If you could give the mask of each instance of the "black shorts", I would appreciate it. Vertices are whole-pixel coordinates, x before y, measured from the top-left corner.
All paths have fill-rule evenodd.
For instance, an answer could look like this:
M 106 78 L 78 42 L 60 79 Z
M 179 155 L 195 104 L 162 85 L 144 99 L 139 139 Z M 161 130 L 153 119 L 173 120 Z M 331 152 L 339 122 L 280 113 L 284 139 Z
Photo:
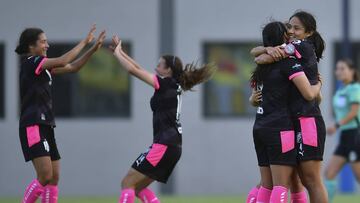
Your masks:
M 360 160 L 360 137 L 359 130 L 357 129 L 350 129 L 348 130 L 342 130 L 340 136 L 340 140 L 338 145 L 334 153 L 336 155 L 344 157 L 347 161 L 352 162 L 359 162 Z
M 156 180 L 163 183 L 166 183 L 174 168 L 181 156 L 182 151 L 181 146 L 170 146 L 162 144 L 155 143 L 150 146 L 148 150 L 140 155 L 135 161 L 132 166 L 132 168 L 147 176 L 152 179 Z
M 293 166 L 297 164 L 296 156 L 295 139 L 295 135 L 293 130 L 287 130 L 265 129 L 253 129 L 253 135 L 254 143 L 257 155 L 258 165 L 262 167 L 267 167 L 271 165 L 288 165 Z
M 301 117 L 293 121 L 296 136 L 297 150 L 297 157 L 298 161 L 318 160 L 321 161 L 323 160 L 324 149 L 325 143 L 326 133 L 326 129 L 324 121 L 320 115 L 316 117 Z
M 23 153 L 26 162 L 38 157 L 46 156 L 50 156 L 52 161 L 59 160 L 61 158 L 57 148 L 53 127 L 48 125 L 31 125 L 33 126 L 21 127 L 19 129 L 19 135 Z

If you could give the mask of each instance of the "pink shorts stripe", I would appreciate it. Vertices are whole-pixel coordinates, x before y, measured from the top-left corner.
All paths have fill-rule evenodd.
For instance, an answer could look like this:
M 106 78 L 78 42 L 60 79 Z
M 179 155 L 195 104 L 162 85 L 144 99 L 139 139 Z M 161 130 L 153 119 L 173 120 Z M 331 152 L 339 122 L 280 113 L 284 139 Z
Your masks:
M 300 117 L 299 119 L 300 121 L 301 131 L 303 143 L 310 146 L 317 147 L 318 145 L 318 144 L 317 137 L 318 139 L 317 132 L 317 128 L 316 124 L 315 119 L 314 117 Z
M 282 153 L 286 153 L 286 152 L 290 151 L 295 148 L 295 135 L 294 131 L 281 131 L 280 134 L 282 150 Z
M 31 147 L 35 144 L 36 144 L 40 142 L 40 136 L 39 127 L 38 125 L 34 125 L 32 126 L 26 127 L 27 136 L 28 146 Z
M 302 71 L 300 72 L 298 72 L 293 74 L 289 76 L 289 80 L 295 79 L 294 78 L 304 74 L 304 72 Z
M 157 90 L 161 87 L 160 86 L 158 79 L 156 75 L 154 75 L 153 79 L 154 77 L 154 86 L 155 90 Z
M 42 68 L 43 64 L 46 62 L 47 58 L 43 58 L 37 67 L 35 71 L 36 76 L 37 75 L 41 75 L 39 74 L 41 73 L 43 69 Z
M 151 149 L 148 153 L 146 157 L 146 158 L 150 163 L 152 166 L 156 167 L 157 165 L 163 157 L 167 149 L 167 147 L 166 145 L 154 143 L 151 148 Z

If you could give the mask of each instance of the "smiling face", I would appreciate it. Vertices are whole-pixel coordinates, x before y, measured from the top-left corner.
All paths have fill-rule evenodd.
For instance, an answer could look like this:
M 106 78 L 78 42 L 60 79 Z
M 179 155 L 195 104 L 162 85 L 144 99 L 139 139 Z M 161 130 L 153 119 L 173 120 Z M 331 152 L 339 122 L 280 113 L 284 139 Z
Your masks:
M 49 47 L 49 45 L 45 33 L 41 33 L 40 35 L 39 33 L 38 39 L 34 45 L 30 45 L 29 47 L 29 51 L 31 55 L 34 55 L 47 56 L 47 51 Z
M 158 75 L 164 77 L 170 77 L 172 76 L 172 72 L 171 68 L 167 66 L 166 61 L 165 59 L 161 57 L 159 60 L 159 62 L 155 70 Z
M 313 34 L 312 30 L 311 32 L 307 32 L 306 29 L 303 24 L 298 17 L 295 16 L 291 18 L 287 25 L 288 31 L 289 36 L 293 39 L 291 40 L 299 39 L 297 40 L 302 40 L 312 35 Z
M 343 82 L 347 84 L 348 83 L 350 83 L 353 79 L 355 73 L 353 69 L 352 69 L 343 61 L 338 61 L 336 65 L 335 75 L 337 79 L 338 80 Z

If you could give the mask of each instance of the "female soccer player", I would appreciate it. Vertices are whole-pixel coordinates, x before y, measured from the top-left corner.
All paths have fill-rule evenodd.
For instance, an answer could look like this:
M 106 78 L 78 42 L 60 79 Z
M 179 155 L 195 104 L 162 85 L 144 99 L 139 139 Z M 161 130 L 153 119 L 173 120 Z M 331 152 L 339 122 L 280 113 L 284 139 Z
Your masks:
M 160 201 L 151 190 L 147 188 L 154 180 L 161 182 L 166 183 L 173 169 L 181 156 L 182 132 L 180 121 L 181 100 L 182 92 L 190 90 L 194 86 L 208 80 L 211 76 L 214 70 L 213 66 L 205 65 L 199 68 L 192 64 L 187 64 L 184 69 L 182 63 L 178 57 L 171 55 L 165 55 L 160 58 L 158 66 L 155 70 L 156 74 L 149 73 L 139 65 L 124 52 L 121 47 L 121 42 L 117 36 L 113 37 L 114 46 L 112 48 L 115 56 L 125 69 L 132 75 L 138 78 L 155 89 L 154 94 L 150 102 L 153 113 L 153 143 L 147 152 L 142 154 L 136 159 L 128 173 L 122 180 L 122 191 L 119 203 L 134 203 L 135 195 L 140 198 L 142 202 L 149 202 L 156 203 Z
M 261 91 L 262 99 L 258 107 L 253 130 L 254 141 L 261 175 L 261 182 L 262 188 L 272 188 L 270 202 L 276 203 L 287 202 L 287 191 L 290 185 L 290 180 L 297 162 L 295 143 L 295 136 L 288 104 L 293 82 L 304 98 L 312 100 L 319 94 L 321 86 L 319 82 L 312 86 L 309 82 L 296 58 L 290 57 L 273 64 L 263 65 L 259 65 L 255 70 L 251 78 L 252 83 L 255 89 Z M 287 39 L 287 31 L 285 25 L 280 22 L 272 22 L 265 26 L 263 33 L 263 42 L 264 46 L 277 46 L 283 44 Z M 257 202 L 268 202 L 269 200 L 258 196 Z
M 321 174 L 321 168 L 323 156 L 326 132 L 324 123 L 319 106 L 319 102 L 320 98 L 314 101 L 309 102 L 297 91 L 292 91 L 290 105 L 297 138 L 298 157 L 299 163 L 298 168 L 298 172 L 302 182 L 308 190 L 311 202 L 327 202 L 327 197 L 326 190 L 322 181 Z M 322 54 L 325 48 L 325 44 L 320 34 L 318 33 L 315 18 L 309 13 L 303 11 L 299 11 L 290 17 L 288 31 L 296 40 L 292 43 L 299 54 L 300 61 L 311 84 L 317 83 L 319 73 L 318 72 L 317 62 L 322 58 Z M 257 63 L 270 63 L 282 58 L 280 54 L 275 52 L 275 59 L 265 53 L 266 49 L 262 48 L 263 53 L 256 60 Z
M 359 108 L 360 100 L 360 90 L 359 77 L 356 68 L 351 60 L 347 59 L 342 59 L 337 62 L 335 74 L 338 80 L 342 82 L 343 86 L 337 90 L 333 98 L 333 107 L 335 114 L 336 123 L 330 126 L 327 130 L 329 135 L 335 134 L 336 130 L 340 130 L 340 141 L 325 171 L 325 176 L 326 180 L 325 183 L 328 193 L 330 202 L 332 201 L 336 191 L 336 182 L 335 178 L 344 165 L 350 161 L 353 172 L 360 183 L 360 122 L 359 124 L 360 114 Z
M 47 52 L 49 45 L 45 34 L 40 28 L 27 28 L 21 34 L 18 45 L 15 51 L 22 57 L 20 76 L 20 84 L 21 112 L 19 124 L 19 134 L 24 156 L 26 162 L 31 160 L 36 171 L 37 177 L 27 187 L 22 202 L 25 203 L 34 203 L 42 194 L 42 202 L 56 203 L 58 198 L 58 190 L 57 186 L 59 179 L 60 167 L 60 156 L 57 147 L 54 134 L 55 121 L 52 106 L 51 88 L 52 82 L 52 75 L 77 72 L 86 63 L 93 53 L 101 47 L 105 36 L 105 31 L 101 32 L 95 44 L 85 53 L 81 57 L 74 61 L 75 58 L 86 45 L 93 41 L 96 28 L 94 25 L 84 40 L 68 52 L 60 57 L 54 58 L 47 58 Z

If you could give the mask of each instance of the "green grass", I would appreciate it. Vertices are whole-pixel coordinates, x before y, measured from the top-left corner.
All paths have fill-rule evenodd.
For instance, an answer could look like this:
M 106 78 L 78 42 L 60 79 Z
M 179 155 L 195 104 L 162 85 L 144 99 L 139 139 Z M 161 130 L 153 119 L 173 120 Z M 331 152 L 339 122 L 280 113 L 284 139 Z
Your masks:
M 245 203 L 245 196 L 208 196 L 204 197 L 198 196 L 183 196 L 179 197 L 169 196 L 163 196 L 159 199 L 164 203 L 217 203 L 221 202 L 222 203 Z M 62 197 L 59 199 L 59 203 L 117 203 L 117 197 Z M 360 203 L 360 195 L 337 195 L 333 203 Z M 20 202 L 20 198 L 4 198 L 0 197 L 0 203 L 16 203 Z

